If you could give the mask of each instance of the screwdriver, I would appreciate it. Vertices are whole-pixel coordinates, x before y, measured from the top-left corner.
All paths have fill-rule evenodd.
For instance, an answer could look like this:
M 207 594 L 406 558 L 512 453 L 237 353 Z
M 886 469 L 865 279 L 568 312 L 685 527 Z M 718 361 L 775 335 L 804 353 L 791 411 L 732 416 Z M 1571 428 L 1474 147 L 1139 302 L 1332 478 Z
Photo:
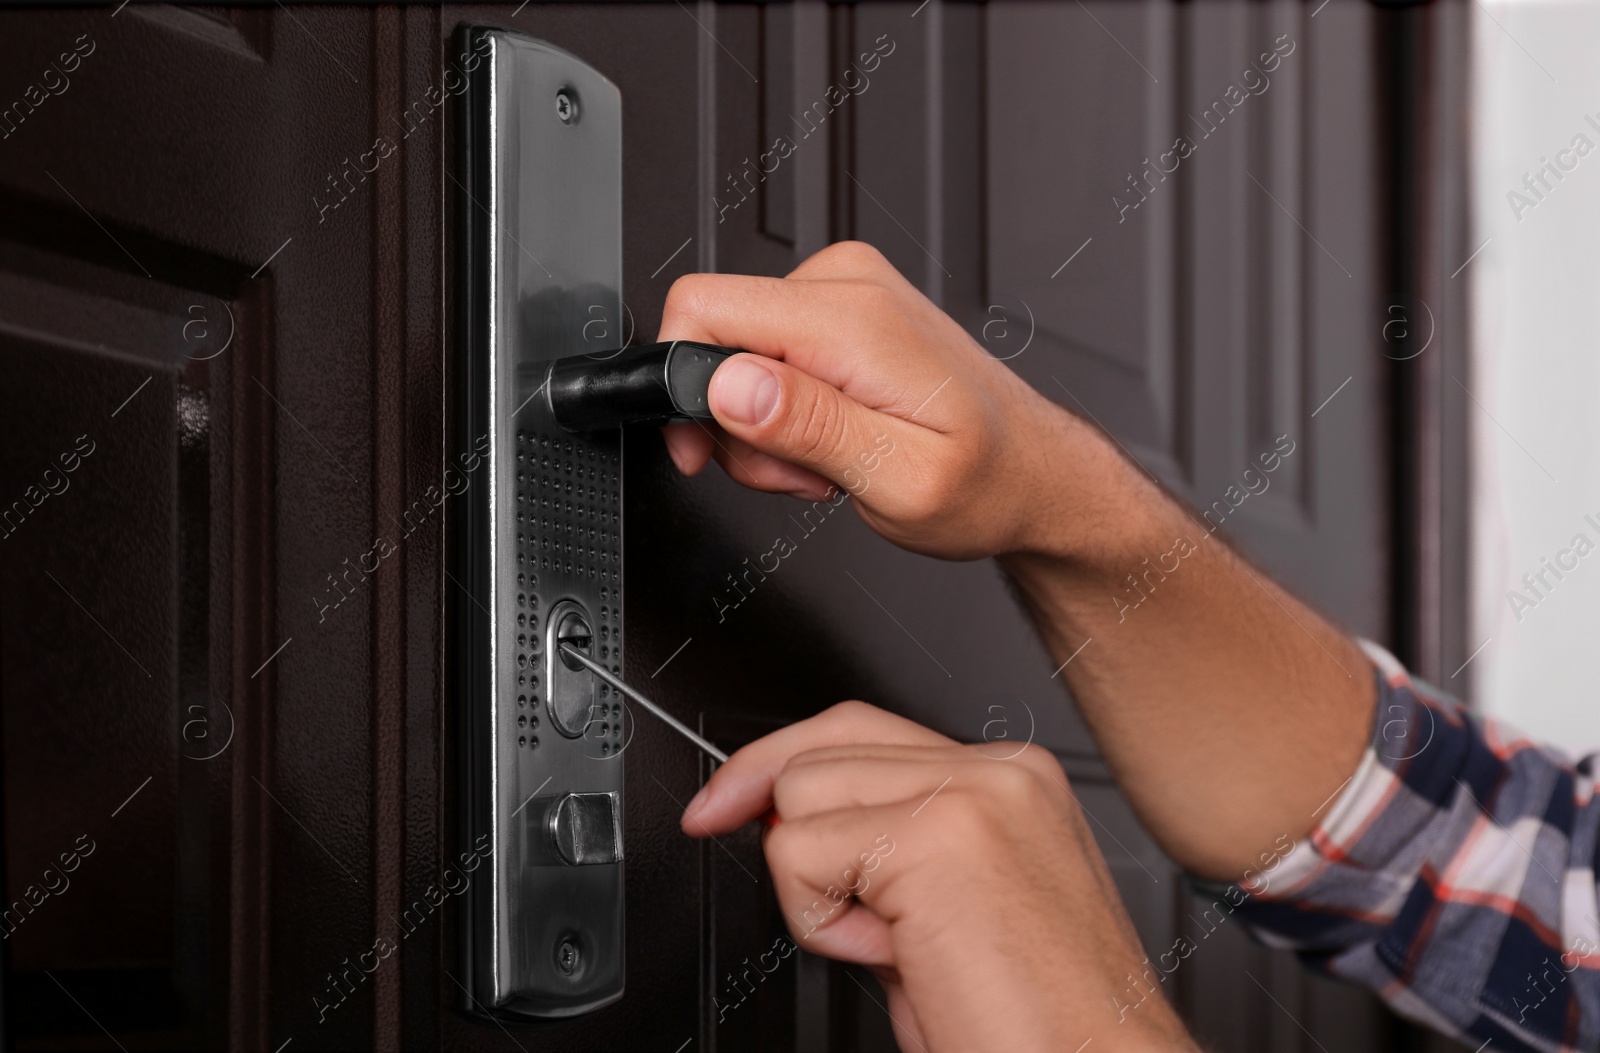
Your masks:
M 613 688 L 638 703 L 719 763 L 727 763 L 728 755 L 645 696 L 625 683 L 600 664 L 568 642 L 562 641 L 559 646 L 564 654 L 579 662 L 591 672 Z M 775 809 L 769 809 L 761 818 L 762 823 L 770 829 L 780 821 Z

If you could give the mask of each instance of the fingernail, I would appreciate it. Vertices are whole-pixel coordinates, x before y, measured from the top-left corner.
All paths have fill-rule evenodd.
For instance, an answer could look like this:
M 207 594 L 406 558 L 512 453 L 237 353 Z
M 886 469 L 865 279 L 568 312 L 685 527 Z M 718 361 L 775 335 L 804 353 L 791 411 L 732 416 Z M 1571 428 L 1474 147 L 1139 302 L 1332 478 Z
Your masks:
M 759 424 L 772 414 L 779 397 L 780 383 L 771 371 L 758 363 L 753 356 L 746 354 L 731 358 L 717 370 L 715 377 L 717 390 L 716 407 L 724 415 L 737 423 Z
M 685 811 L 685 815 L 691 818 L 697 816 L 699 811 L 704 803 L 708 800 L 709 792 L 709 786 L 705 786 L 700 789 L 687 805 Z

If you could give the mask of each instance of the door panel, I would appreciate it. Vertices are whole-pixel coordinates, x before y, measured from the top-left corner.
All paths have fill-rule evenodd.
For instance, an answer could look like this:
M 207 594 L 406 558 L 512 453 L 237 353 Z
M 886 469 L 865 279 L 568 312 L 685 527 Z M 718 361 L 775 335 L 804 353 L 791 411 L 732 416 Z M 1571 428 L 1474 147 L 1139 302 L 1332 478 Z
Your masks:
M 1063 8 L 1049 5 L 1001 4 L 988 11 L 988 177 L 988 288 L 1033 306 L 1037 349 L 1063 369 L 1070 363 L 1069 390 L 1105 409 L 1101 422 L 1148 451 L 1169 473 L 1185 473 L 1195 455 L 1183 424 L 1192 381 L 1192 348 L 1176 329 L 1180 273 L 1179 190 L 1150 168 L 1173 143 L 1167 136 L 1179 107 L 1180 83 L 1172 75 L 1158 82 L 1146 66 L 1175 72 L 1179 9 L 1176 5 L 1154 2 Z M 1070 403 L 1071 395 L 1043 376 L 1050 397 Z M 1134 61 L 1109 39 L 1129 40 L 1143 58 Z M 1142 178 L 1150 192 L 1135 188 Z
M 1369 13 L 1359 5 L 1219 4 L 950 5 L 933 3 L 193 9 L 157 5 L 4 15 L 3 66 L 28 71 L 92 38 L 69 84 L 0 138 L 0 502 L 24 501 L 0 544 L 0 707 L 6 903 L 21 902 L 84 834 L 95 846 L 7 937 L 6 1034 L 19 1047 L 233 1048 L 892 1049 L 880 993 L 867 975 L 797 953 L 753 974 L 782 931 L 753 835 L 700 844 L 678 834 L 677 815 L 708 772 L 687 745 L 646 723 L 627 747 L 627 995 L 616 1005 L 565 1023 L 501 1026 L 476 1015 L 459 985 L 458 893 L 443 883 L 463 850 L 455 710 L 445 677 L 447 614 L 475 600 L 444 559 L 455 498 L 433 499 L 450 463 L 458 342 L 455 31 L 463 22 L 512 28 L 574 52 L 620 87 L 624 114 L 624 340 L 651 340 L 671 281 L 696 269 L 782 275 L 830 240 L 866 239 L 1045 395 L 1106 425 L 1144 466 L 1204 510 L 1225 501 L 1222 532 L 1358 631 L 1382 636 L 1388 599 L 1378 329 Z M 887 547 L 851 511 L 744 491 L 716 472 L 684 481 L 650 433 L 624 439 L 627 677 L 727 749 L 846 697 L 864 698 L 966 740 L 1032 738 L 1064 758 L 1146 945 L 1158 954 L 1205 913 L 1130 814 L 993 565 L 937 563 Z M 1315 1049 L 1292 1015 L 1326 1047 L 1386 1049 L 1385 1019 L 1367 996 L 1317 982 L 1223 925 L 1174 981 L 1174 996 L 1215 1049 Z M 1120 211 L 1129 177 L 1170 146 L 1283 33 L 1297 48 L 1135 207 Z M 1282 435 L 1296 443 L 1264 491 L 1236 503 L 1244 470 Z M 44 475 L 82 435 L 96 444 L 62 483 Z M 749 570 L 782 536 L 795 547 L 775 573 Z

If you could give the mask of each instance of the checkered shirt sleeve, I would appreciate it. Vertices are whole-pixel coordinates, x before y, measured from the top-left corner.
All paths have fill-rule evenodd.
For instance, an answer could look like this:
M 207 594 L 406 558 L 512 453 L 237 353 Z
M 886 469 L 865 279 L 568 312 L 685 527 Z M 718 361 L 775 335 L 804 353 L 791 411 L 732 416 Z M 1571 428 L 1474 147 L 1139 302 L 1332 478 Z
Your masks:
M 1576 759 L 1463 709 L 1461 704 L 1408 675 L 1393 655 L 1364 642 L 1380 681 L 1373 738 L 1356 772 L 1322 813 L 1319 825 L 1268 873 L 1252 881 L 1238 915 L 1268 944 L 1294 949 L 1311 967 L 1376 990 L 1396 1011 L 1476 1047 L 1487 1041 L 1490 1050 L 1600 1050 L 1600 923 L 1595 870 L 1600 813 L 1595 794 L 1597 753 Z

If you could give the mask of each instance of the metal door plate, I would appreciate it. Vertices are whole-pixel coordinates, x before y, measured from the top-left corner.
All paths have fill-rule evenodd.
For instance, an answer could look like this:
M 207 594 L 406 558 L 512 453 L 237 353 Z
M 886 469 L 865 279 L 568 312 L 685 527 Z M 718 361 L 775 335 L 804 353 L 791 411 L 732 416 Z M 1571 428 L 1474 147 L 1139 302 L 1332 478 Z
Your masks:
M 543 385 L 549 361 L 621 345 L 621 100 L 617 88 L 584 62 L 550 45 L 504 30 L 467 26 L 457 35 L 459 53 L 476 56 L 463 106 L 457 213 L 461 252 L 462 356 L 457 440 L 484 454 L 454 541 L 453 562 L 471 595 L 457 604 L 454 657 L 466 843 L 491 849 L 492 865 L 468 894 L 464 955 L 472 995 L 462 1008 L 501 1016 L 562 1017 L 590 1011 L 621 997 L 624 984 L 621 700 L 588 673 L 555 675 L 564 701 L 552 698 L 554 615 L 576 610 L 588 624 L 590 655 L 621 674 L 621 447 L 619 434 L 574 436 L 554 424 Z M 572 712 L 572 698 L 581 698 L 588 714 Z

